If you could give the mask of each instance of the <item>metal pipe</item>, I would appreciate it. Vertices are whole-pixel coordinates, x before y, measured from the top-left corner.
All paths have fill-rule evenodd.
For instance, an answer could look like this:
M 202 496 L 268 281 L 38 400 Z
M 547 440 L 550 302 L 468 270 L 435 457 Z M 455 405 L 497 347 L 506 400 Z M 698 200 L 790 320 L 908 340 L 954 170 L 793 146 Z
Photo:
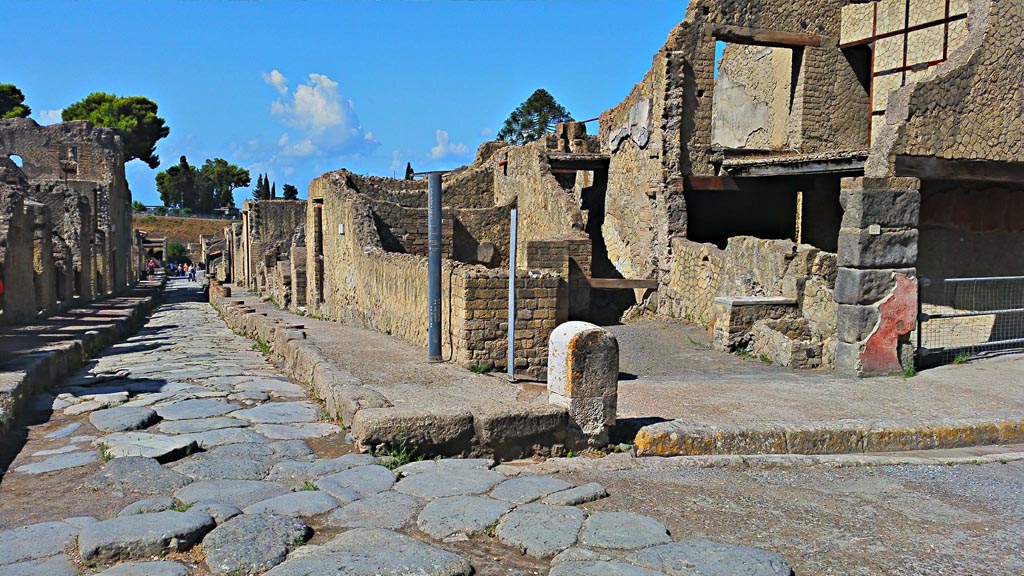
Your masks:
M 442 362 L 441 349 L 441 243 L 442 239 L 441 210 L 441 186 L 442 174 L 438 172 L 433 172 L 428 175 L 428 242 L 429 248 L 428 271 L 428 357 L 431 362 Z
M 507 366 L 507 372 L 510 378 L 514 380 L 515 360 L 515 348 L 514 341 L 515 335 L 516 301 L 515 288 L 517 245 L 517 209 L 511 209 L 509 261 L 508 319 Z

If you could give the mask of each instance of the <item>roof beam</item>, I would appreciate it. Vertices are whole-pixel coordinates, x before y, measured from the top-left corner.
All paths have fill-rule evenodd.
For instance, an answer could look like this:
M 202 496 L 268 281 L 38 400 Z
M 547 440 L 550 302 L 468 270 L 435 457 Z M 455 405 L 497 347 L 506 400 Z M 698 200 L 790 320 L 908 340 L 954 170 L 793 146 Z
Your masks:
M 711 29 L 711 35 L 721 41 L 747 45 L 754 45 L 781 48 L 806 47 L 820 47 L 822 43 L 822 37 L 818 35 L 727 25 L 713 25 Z
M 895 158 L 895 175 L 900 176 L 916 177 L 923 179 L 975 181 L 1008 182 L 1018 184 L 1024 181 L 1024 163 L 1014 162 L 1002 162 L 986 160 L 953 160 L 934 157 L 912 156 L 904 156 L 900 155 Z

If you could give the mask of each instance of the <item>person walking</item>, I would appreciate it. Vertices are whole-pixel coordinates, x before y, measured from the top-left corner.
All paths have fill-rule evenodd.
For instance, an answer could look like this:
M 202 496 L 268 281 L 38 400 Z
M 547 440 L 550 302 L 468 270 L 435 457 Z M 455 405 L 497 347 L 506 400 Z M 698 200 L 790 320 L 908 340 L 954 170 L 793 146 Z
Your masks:
M 196 282 L 196 267 L 193 263 L 192 265 L 188 265 L 187 272 L 188 270 L 188 280 L 191 282 Z

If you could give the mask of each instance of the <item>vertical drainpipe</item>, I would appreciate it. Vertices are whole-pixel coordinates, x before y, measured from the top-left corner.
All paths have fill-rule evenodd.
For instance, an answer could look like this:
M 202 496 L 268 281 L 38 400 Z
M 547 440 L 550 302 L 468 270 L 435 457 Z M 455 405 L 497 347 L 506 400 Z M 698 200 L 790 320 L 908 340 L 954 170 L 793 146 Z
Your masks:
M 441 172 L 430 172 L 428 176 L 428 240 L 429 248 L 428 271 L 428 356 L 430 362 L 442 362 L 441 347 L 441 252 L 442 230 L 441 219 L 442 213 L 441 204 Z
M 516 301 L 515 281 L 517 262 L 517 222 L 518 210 L 514 207 L 511 211 L 510 222 L 509 274 L 508 319 L 507 352 L 506 358 L 508 375 L 511 380 L 515 381 L 515 335 Z

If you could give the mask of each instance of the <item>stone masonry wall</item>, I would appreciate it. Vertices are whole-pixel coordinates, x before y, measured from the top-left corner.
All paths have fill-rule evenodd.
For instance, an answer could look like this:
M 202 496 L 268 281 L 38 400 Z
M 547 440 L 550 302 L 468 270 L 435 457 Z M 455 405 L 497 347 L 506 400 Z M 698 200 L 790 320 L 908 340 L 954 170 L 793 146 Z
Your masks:
M 33 250 L 33 216 L 26 208 L 28 184 L 23 172 L 8 158 L 0 156 L 0 278 L 3 282 L 3 291 L 0 295 L 0 324 L 24 323 L 35 317 L 37 311 L 33 283 L 29 280 L 34 277 Z

